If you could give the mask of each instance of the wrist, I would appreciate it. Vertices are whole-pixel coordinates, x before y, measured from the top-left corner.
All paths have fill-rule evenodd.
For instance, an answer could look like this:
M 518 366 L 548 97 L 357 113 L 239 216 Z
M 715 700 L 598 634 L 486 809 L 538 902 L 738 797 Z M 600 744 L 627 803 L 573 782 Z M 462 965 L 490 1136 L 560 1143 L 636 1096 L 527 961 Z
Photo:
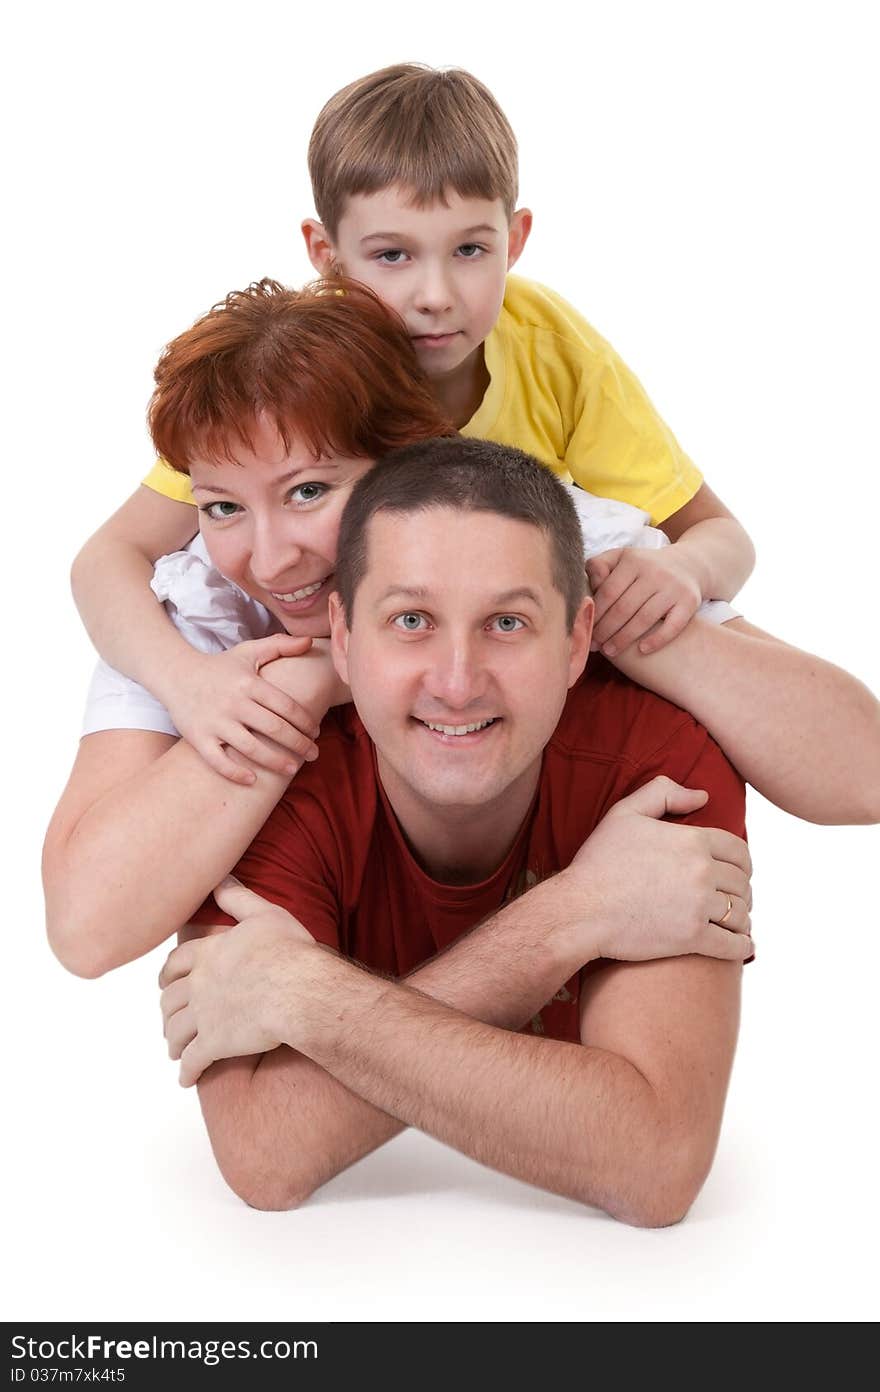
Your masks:
M 357 972 L 331 949 L 314 941 L 292 939 L 280 949 L 277 965 L 273 967 L 269 988 L 265 1000 L 265 1022 L 272 1034 L 281 1043 L 311 1058 L 325 1052 L 328 1039 L 334 1030 L 348 1018 L 349 1012 L 343 1004 L 347 972 Z
M 701 600 L 712 598 L 711 591 L 713 587 L 711 569 L 698 542 L 688 540 L 686 535 L 671 545 L 678 560 L 697 587 Z

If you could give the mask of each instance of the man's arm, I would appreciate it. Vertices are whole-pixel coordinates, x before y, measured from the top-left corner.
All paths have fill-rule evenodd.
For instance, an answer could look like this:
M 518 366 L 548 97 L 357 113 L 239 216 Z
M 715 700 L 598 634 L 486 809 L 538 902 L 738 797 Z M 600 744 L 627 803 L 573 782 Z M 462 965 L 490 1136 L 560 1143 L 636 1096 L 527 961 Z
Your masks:
M 481 1162 L 535 1185 L 605 1209 L 622 1220 L 651 1227 L 679 1221 L 697 1195 L 714 1153 L 737 1035 L 740 969 L 736 964 L 695 957 L 604 967 L 585 986 L 581 1022 L 583 1046 L 529 1036 L 474 1019 L 407 986 L 386 982 L 327 952 L 306 948 L 300 957 L 296 990 L 287 978 L 288 1017 L 282 1028 L 296 1055 L 266 1055 L 249 1080 L 261 1073 L 263 1144 L 274 1134 L 266 1169 L 248 1164 L 243 1197 L 263 1207 L 287 1207 L 308 1195 L 309 1185 L 285 1193 L 276 1167 L 279 1142 L 302 1147 L 304 1135 L 318 1122 L 327 1176 L 396 1134 L 402 1123 L 414 1125 Z M 235 1155 L 253 1123 L 253 1098 L 240 1089 L 236 1107 L 227 1085 L 234 1069 L 247 1082 L 247 1060 L 219 1069 L 201 1085 L 202 1104 L 221 1168 L 235 1188 Z M 226 1113 L 222 1134 L 238 1143 L 225 1153 L 216 1128 L 218 1104 Z M 536 1005 L 522 997 L 517 1017 L 530 1014 Z M 299 1134 L 283 1133 L 295 1113 Z M 497 1000 L 489 1015 L 500 1016 Z
M 705 800 L 702 794 L 686 794 L 666 779 L 658 779 L 612 809 L 567 871 L 537 887 L 408 978 L 408 985 L 489 1026 L 491 1039 L 507 1048 L 505 1031 L 522 1026 L 592 953 L 584 941 L 586 921 L 594 955 L 658 956 L 666 952 L 711 952 L 742 960 L 748 953 L 748 856 L 744 844 L 727 833 L 651 821 L 666 811 L 691 812 Z M 199 1081 L 202 1105 L 217 1160 L 230 1185 L 247 1201 L 261 1208 L 292 1207 L 340 1170 L 399 1132 L 400 1124 L 364 1102 L 333 1076 L 300 1052 L 282 1048 L 259 1059 L 239 1058 L 213 1066 Z M 259 943 L 234 941 L 244 924 L 227 938 L 223 951 L 234 955 L 216 964 L 216 1010 L 229 1052 L 246 1053 L 268 1048 L 281 1037 L 256 1038 L 249 1032 L 264 1003 L 265 985 L 256 968 Z M 181 960 L 165 980 L 166 1031 L 175 1057 L 196 1033 L 182 1008 L 188 990 Z M 327 1018 L 348 1020 L 348 986 L 384 991 L 390 986 L 340 962 L 349 974 Z M 709 916 L 722 917 L 731 892 L 734 896 L 733 935 L 708 923 Z M 206 1013 L 197 1028 L 205 1062 L 221 1053 L 204 1054 L 213 1028 Z M 236 1010 L 243 1016 L 245 1034 L 229 1041 Z M 257 971 L 254 995 L 242 999 L 241 990 Z M 564 1067 L 570 1066 L 572 1046 L 553 1046 L 565 1054 Z M 292 999 L 302 1002 L 301 983 L 293 979 Z M 624 866 L 629 866 L 626 895 L 619 891 Z M 425 998 L 401 987 L 410 1003 Z M 200 1002 L 211 1004 L 210 980 Z M 266 902 L 239 889 L 265 911 Z M 217 901 L 238 912 L 223 892 Z M 602 943 L 602 918 L 612 925 Z M 320 952 L 324 965 L 337 961 Z M 479 1051 L 471 1063 L 481 1070 Z M 275 958 L 271 977 L 278 986 Z

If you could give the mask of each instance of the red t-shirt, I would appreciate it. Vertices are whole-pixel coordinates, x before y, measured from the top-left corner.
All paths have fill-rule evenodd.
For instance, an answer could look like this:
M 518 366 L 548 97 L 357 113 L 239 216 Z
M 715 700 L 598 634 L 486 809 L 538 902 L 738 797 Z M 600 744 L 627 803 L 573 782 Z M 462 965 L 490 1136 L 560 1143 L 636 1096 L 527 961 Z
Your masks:
M 408 848 L 377 775 L 374 748 L 352 705 L 334 710 L 322 725 L 319 760 L 303 767 L 234 872 L 243 883 L 291 912 L 317 940 L 379 972 L 398 978 L 408 973 L 528 887 L 566 867 L 610 806 L 660 773 L 710 794 L 706 806 L 676 821 L 720 828 L 744 836 L 744 784 L 710 736 L 689 714 L 628 681 L 601 659 L 591 657 L 586 675 L 572 688 L 555 732 L 546 748 L 534 804 L 505 860 L 487 881 L 467 886 L 439 884 L 424 873 Z M 578 977 L 574 977 L 532 1021 L 533 1032 L 578 1041 Z M 197 916 L 203 922 L 219 922 L 226 917 L 206 905 Z

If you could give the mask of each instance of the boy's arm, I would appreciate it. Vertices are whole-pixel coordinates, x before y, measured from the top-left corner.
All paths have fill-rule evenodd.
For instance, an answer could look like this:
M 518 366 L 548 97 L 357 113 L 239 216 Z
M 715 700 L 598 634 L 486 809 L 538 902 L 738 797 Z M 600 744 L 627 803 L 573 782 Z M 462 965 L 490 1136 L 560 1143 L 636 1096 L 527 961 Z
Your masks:
M 705 483 L 689 502 L 659 525 L 674 544 L 656 551 L 625 547 L 607 551 L 588 562 L 588 574 L 595 593 L 596 605 L 593 645 L 612 659 L 636 645 L 643 654 L 657 652 L 684 630 L 704 600 L 732 599 L 754 568 L 754 548 L 744 529 Z
M 150 587 L 155 561 L 161 556 L 181 549 L 198 531 L 198 512 L 192 504 L 176 501 L 142 484 L 85 544 L 73 562 L 71 580 L 74 597 L 82 619 L 95 648 L 110 665 L 140 683 L 167 706 L 168 671 L 194 651 L 177 632 Z
M 754 547 L 744 528 L 708 486 L 704 482 L 692 499 L 659 525 L 677 548 L 680 556 L 686 556 L 700 580 L 702 599 L 733 599 L 752 572 L 755 562 Z
M 164 941 L 187 920 L 246 849 L 287 787 L 291 774 L 260 767 L 248 770 L 252 783 L 238 787 L 209 767 L 185 741 L 146 731 L 109 730 L 83 738 L 70 778 L 47 831 L 42 858 L 49 943 L 66 968 L 92 978 L 139 956 Z M 282 659 L 266 667 L 267 679 L 298 700 L 318 725 L 331 703 L 339 699 L 339 683 L 327 652 L 316 648 L 299 658 Z M 284 764 L 299 767 L 302 759 L 281 750 Z
M 739 619 L 720 625 L 698 619 L 661 651 L 643 657 L 635 645 L 614 660 L 614 665 L 634 680 L 690 711 L 710 732 L 745 779 L 764 796 L 789 813 L 820 824 L 866 824 L 880 821 L 880 703 L 860 681 L 835 665 L 786 644 Z

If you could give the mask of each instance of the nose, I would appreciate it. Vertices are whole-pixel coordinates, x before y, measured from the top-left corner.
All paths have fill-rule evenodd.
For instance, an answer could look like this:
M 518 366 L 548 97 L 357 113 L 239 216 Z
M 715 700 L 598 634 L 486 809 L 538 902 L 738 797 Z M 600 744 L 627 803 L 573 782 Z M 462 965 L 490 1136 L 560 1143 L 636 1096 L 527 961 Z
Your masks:
M 438 264 L 425 263 L 422 267 L 421 274 L 416 289 L 416 307 L 420 313 L 427 315 L 436 315 L 448 311 L 452 306 L 452 295 L 445 268 Z
M 292 578 L 292 572 L 302 563 L 303 549 L 296 539 L 290 535 L 290 529 L 274 519 L 255 528 L 250 564 L 251 573 L 258 586 L 268 590 L 277 590 L 282 579 L 286 582 Z
M 476 706 L 486 695 L 490 681 L 490 673 L 481 655 L 480 635 L 462 633 L 455 635 L 451 634 L 442 642 L 433 645 L 431 664 L 424 676 L 424 687 L 427 695 L 446 711 L 459 713 L 472 705 Z

